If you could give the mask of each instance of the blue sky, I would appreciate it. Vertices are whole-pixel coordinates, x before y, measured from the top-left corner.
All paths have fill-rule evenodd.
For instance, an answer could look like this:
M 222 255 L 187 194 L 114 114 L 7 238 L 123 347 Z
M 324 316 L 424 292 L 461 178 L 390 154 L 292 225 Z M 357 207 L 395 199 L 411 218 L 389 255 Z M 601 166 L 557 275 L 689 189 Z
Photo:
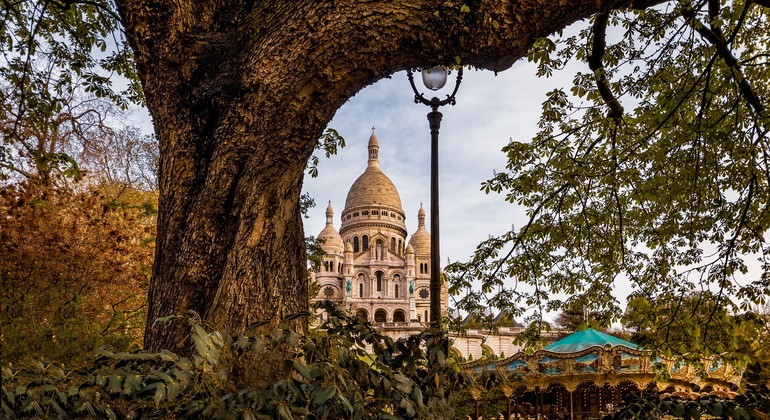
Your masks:
M 547 92 L 557 87 L 569 88 L 574 71 L 563 71 L 559 78 L 548 79 L 537 78 L 535 66 L 523 59 L 510 69 L 497 75 L 488 71 L 466 70 L 458 93 L 456 106 L 442 106 L 443 119 L 441 125 L 439 146 L 440 172 L 440 209 L 441 263 L 445 266 L 447 259 L 466 261 L 481 241 L 526 223 L 524 208 L 505 202 L 504 197 L 495 193 L 488 195 L 480 190 L 481 183 L 491 177 L 494 170 L 503 170 L 507 159 L 500 149 L 512 139 L 529 140 L 536 132 L 542 103 Z M 399 190 L 410 236 L 417 229 L 417 213 L 421 203 L 430 215 L 430 135 L 427 118 L 428 106 L 414 103 L 412 91 L 405 72 L 400 72 L 361 91 L 339 110 L 329 126 L 337 130 L 345 138 L 346 146 L 330 159 L 320 158 L 318 178 L 305 177 L 304 188 L 317 202 L 305 224 L 305 234 L 315 236 L 324 228 L 326 203 L 330 200 L 335 211 L 335 227 L 340 228 L 340 217 L 349 187 L 366 168 L 368 140 L 374 125 L 380 146 L 379 157 L 381 168 Z M 626 285 L 620 285 L 615 294 L 623 305 L 630 290 Z M 444 97 L 453 87 L 454 73 L 438 97 Z M 422 85 L 418 74 L 415 81 Z
M 507 203 L 498 194 L 488 195 L 479 190 L 481 182 L 491 177 L 494 169 L 503 170 L 506 160 L 500 149 L 512 138 L 529 139 L 536 132 L 541 102 L 546 91 L 553 88 L 553 81 L 534 77 L 534 67 L 522 60 L 511 69 L 496 76 L 492 72 L 467 70 L 457 95 L 457 105 L 441 107 L 443 117 L 439 140 L 440 177 L 441 259 L 464 260 L 470 256 L 478 243 L 492 234 L 497 234 L 510 229 L 512 222 L 518 226 L 525 221 L 523 209 Z M 323 229 L 325 204 L 330 200 L 335 210 L 335 224 L 339 229 L 339 219 L 349 187 L 366 167 L 368 138 L 374 125 L 380 146 L 380 166 L 399 190 L 410 234 L 416 230 L 418 209 L 421 203 L 430 213 L 430 135 L 426 115 L 430 108 L 415 103 L 405 72 L 400 72 L 363 90 L 340 109 L 329 126 L 337 130 L 345 138 L 347 146 L 336 156 L 320 161 L 318 178 L 305 177 L 304 189 L 316 200 L 317 205 L 305 223 L 306 234 L 315 235 Z M 448 86 L 438 94 L 442 97 L 452 88 Z

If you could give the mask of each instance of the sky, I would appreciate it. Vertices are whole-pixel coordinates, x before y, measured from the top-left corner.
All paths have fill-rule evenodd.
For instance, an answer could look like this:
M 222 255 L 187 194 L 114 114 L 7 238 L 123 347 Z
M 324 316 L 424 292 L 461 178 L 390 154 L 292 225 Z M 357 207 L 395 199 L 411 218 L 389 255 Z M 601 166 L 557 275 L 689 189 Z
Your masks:
M 449 261 L 466 261 L 471 257 L 477 245 L 491 235 L 496 236 L 528 222 L 522 207 L 504 201 L 504 196 L 496 193 L 485 194 L 480 188 L 482 182 L 492 177 L 494 170 L 503 171 L 507 160 L 501 149 L 512 139 L 526 141 L 534 137 L 546 92 L 558 87 L 570 87 L 575 68 L 549 79 L 536 77 L 536 66 L 522 59 L 511 68 L 496 75 L 489 71 L 466 70 L 456 97 L 456 105 L 440 107 L 443 117 L 439 136 L 440 250 L 442 267 Z M 421 204 L 430 215 L 430 133 L 427 117 L 430 107 L 414 103 L 414 96 L 405 72 L 400 72 L 361 91 L 340 108 L 328 127 L 339 131 L 347 145 L 329 159 L 319 155 L 318 178 L 305 177 L 303 189 L 317 202 L 305 222 L 305 234 L 316 236 L 325 227 L 325 210 L 329 200 L 334 210 L 334 225 L 339 230 L 346 197 L 350 187 L 366 168 L 368 140 L 374 127 L 379 143 L 380 168 L 393 182 L 400 194 L 409 236 L 417 230 L 417 213 Z M 456 74 L 452 73 L 444 89 L 437 93 L 440 98 L 451 92 Z M 616 292 L 619 301 L 624 305 L 629 289 L 621 285 Z M 414 81 L 422 88 L 420 77 L 417 73 Z
M 554 81 L 535 78 L 534 67 L 525 61 L 520 61 L 510 70 L 497 74 L 487 71 L 466 70 L 457 95 L 457 104 L 440 108 L 443 115 L 439 138 L 439 170 L 441 259 L 464 260 L 471 256 L 477 244 L 488 237 L 509 230 L 512 223 L 518 226 L 525 220 L 523 209 L 505 202 L 502 196 L 495 194 L 488 195 L 480 190 L 481 183 L 491 177 L 494 170 L 503 170 L 506 160 L 501 148 L 513 138 L 523 140 L 531 138 L 536 131 L 542 102 L 546 91 L 554 88 Z M 374 127 L 380 145 L 379 156 L 381 169 L 393 182 L 399 191 L 410 236 L 417 228 L 417 213 L 421 204 L 430 215 L 430 134 L 427 118 L 428 106 L 414 103 L 414 97 L 405 72 L 400 72 L 361 91 L 339 110 L 329 125 L 344 137 L 347 146 L 329 159 L 320 158 L 318 178 L 305 177 L 304 188 L 317 202 L 305 224 L 306 235 L 316 235 L 324 228 L 326 203 L 330 200 L 335 212 L 335 226 L 339 228 L 341 214 L 349 187 L 366 168 L 368 140 Z M 455 73 L 437 96 L 442 97 L 450 92 Z M 417 73 L 416 82 L 421 84 Z

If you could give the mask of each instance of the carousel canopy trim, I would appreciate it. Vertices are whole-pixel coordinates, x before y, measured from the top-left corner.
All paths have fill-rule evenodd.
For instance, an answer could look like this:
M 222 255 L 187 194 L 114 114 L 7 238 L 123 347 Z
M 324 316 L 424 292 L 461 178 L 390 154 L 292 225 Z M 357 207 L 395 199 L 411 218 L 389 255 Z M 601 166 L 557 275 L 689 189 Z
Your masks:
M 578 331 L 542 349 L 552 352 L 559 353 L 573 353 L 595 346 L 605 347 L 608 343 L 612 347 L 621 345 L 636 350 L 640 350 L 638 345 L 604 333 L 593 329 L 585 329 L 587 330 Z

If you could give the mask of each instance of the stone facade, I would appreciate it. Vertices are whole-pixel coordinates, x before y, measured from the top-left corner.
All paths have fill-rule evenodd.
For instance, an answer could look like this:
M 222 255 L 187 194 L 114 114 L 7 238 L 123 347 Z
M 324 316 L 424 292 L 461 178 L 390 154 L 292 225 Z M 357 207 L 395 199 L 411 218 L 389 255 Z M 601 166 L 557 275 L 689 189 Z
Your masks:
M 430 237 L 425 225 L 425 211 L 421 207 L 418 212 L 418 228 L 407 244 L 406 218 L 398 191 L 392 182 L 380 169 L 378 156 L 379 146 L 377 136 L 372 132 L 368 146 L 368 160 L 366 170 L 351 186 L 341 216 L 341 225 L 338 232 L 334 226 L 334 212 L 330 202 L 326 210 L 326 226 L 318 236 L 326 253 L 323 264 L 314 271 L 314 278 L 320 288 L 318 299 L 328 299 L 365 319 L 378 323 L 418 330 L 429 321 Z M 442 288 L 442 308 L 446 309 L 448 300 L 447 289 L 445 284 Z
M 396 339 L 421 332 L 429 324 L 430 270 L 430 236 L 425 223 L 426 215 L 422 205 L 417 213 L 418 227 L 407 243 L 406 218 L 398 191 L 393 183 L 379 168 L 379 141 L 373 131 L 368 144 L 367 168 L 350 187 L 342 213 L 339 231 L 334 227 L 334 211 L 330 202 L 326 210 L 326 227 L 317 235 L 325 254 L 322 264 L 313 271 L 312 276 L 319 287 L 318 295 L 313 301 L 328 300 L 380 327 L 384 333 Z M 453 351 L 465 358 L 479 359 L 483 354 L 510 355 L 521 349 L 511 343 L 524 328 L 511 319 L 505 323 L 496 323 L 496 333 L 469 326 L 461 333 L 450 332 Z M 442 286 L 442 314 L 446 317 L 448 305 L 447 284 Z

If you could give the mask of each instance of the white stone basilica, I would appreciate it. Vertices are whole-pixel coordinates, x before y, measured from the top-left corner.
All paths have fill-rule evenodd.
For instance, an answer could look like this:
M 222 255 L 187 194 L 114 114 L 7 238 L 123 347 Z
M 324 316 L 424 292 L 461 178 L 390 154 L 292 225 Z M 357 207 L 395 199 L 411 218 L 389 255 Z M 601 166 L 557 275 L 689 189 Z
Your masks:
M 425 224 L 425 211 L 421 206 L 418 212 L 418 227 L 407 243 L 406 218 L 398 191 L 392 182 L 380 169 L 378 157 L 379 143 L 373 131 L 368 144 L 368 163 L 366 169 L 350 187 L 341 216 L 341 225 L 339 231 L 334 227 L 334 213 L 330 202 L 326 210 L 326 226 L 317 237 L 323 241 L 321 246 L 325 253 L 322 264 L 310 274 L 319 287 L 318 295 L 312 301 L 329 300 L 346 310 L 374 323 L 384 333 L 395 339 L 419 333 L 429 324 L 430 236 Z M 495 331 L 486 330 L 470 316 L 463 323 L 463 332 L 450 331 L 451 350 L 464 359 L 477 359 L 485 355 L 512 355 L 521 348 L 513 343 L 514 338 L 525 329 L 514 320 L 499 314 L 493 322 Z M 448 300 L 447 285 L 442 284 L 442 316 L 446 316 Z M 558 337 L 558 332 L 544 333 L 551 342 Z
M 391 328 L 395 327 L 403 333 L 418 332 L 429 322 L 430 236 L 425 225 L 425 210 L 421 207 L 418 212 L 418 227 L 407 244 L 406 218 L 398 191 L 392 182 L 380 169 L 378 157 L 379 146 L 377 138 L 373 131 L 368 144 L 368 165 L 349 190 L 341 217 L 341 225 L 339 231 L 334 227 L 334 213 L 330 202 L 326 210 L 326 225 L 317 238 L 323 241 L 321 247 L 326 253 L 322 266 L 315 269 L 314 278 L 320 288 L 316 300 L 327 299 L 363 318 Z M 447 288 L 445 283 L 442 287 L 442 306 L 445 315 L 448 301 Z

